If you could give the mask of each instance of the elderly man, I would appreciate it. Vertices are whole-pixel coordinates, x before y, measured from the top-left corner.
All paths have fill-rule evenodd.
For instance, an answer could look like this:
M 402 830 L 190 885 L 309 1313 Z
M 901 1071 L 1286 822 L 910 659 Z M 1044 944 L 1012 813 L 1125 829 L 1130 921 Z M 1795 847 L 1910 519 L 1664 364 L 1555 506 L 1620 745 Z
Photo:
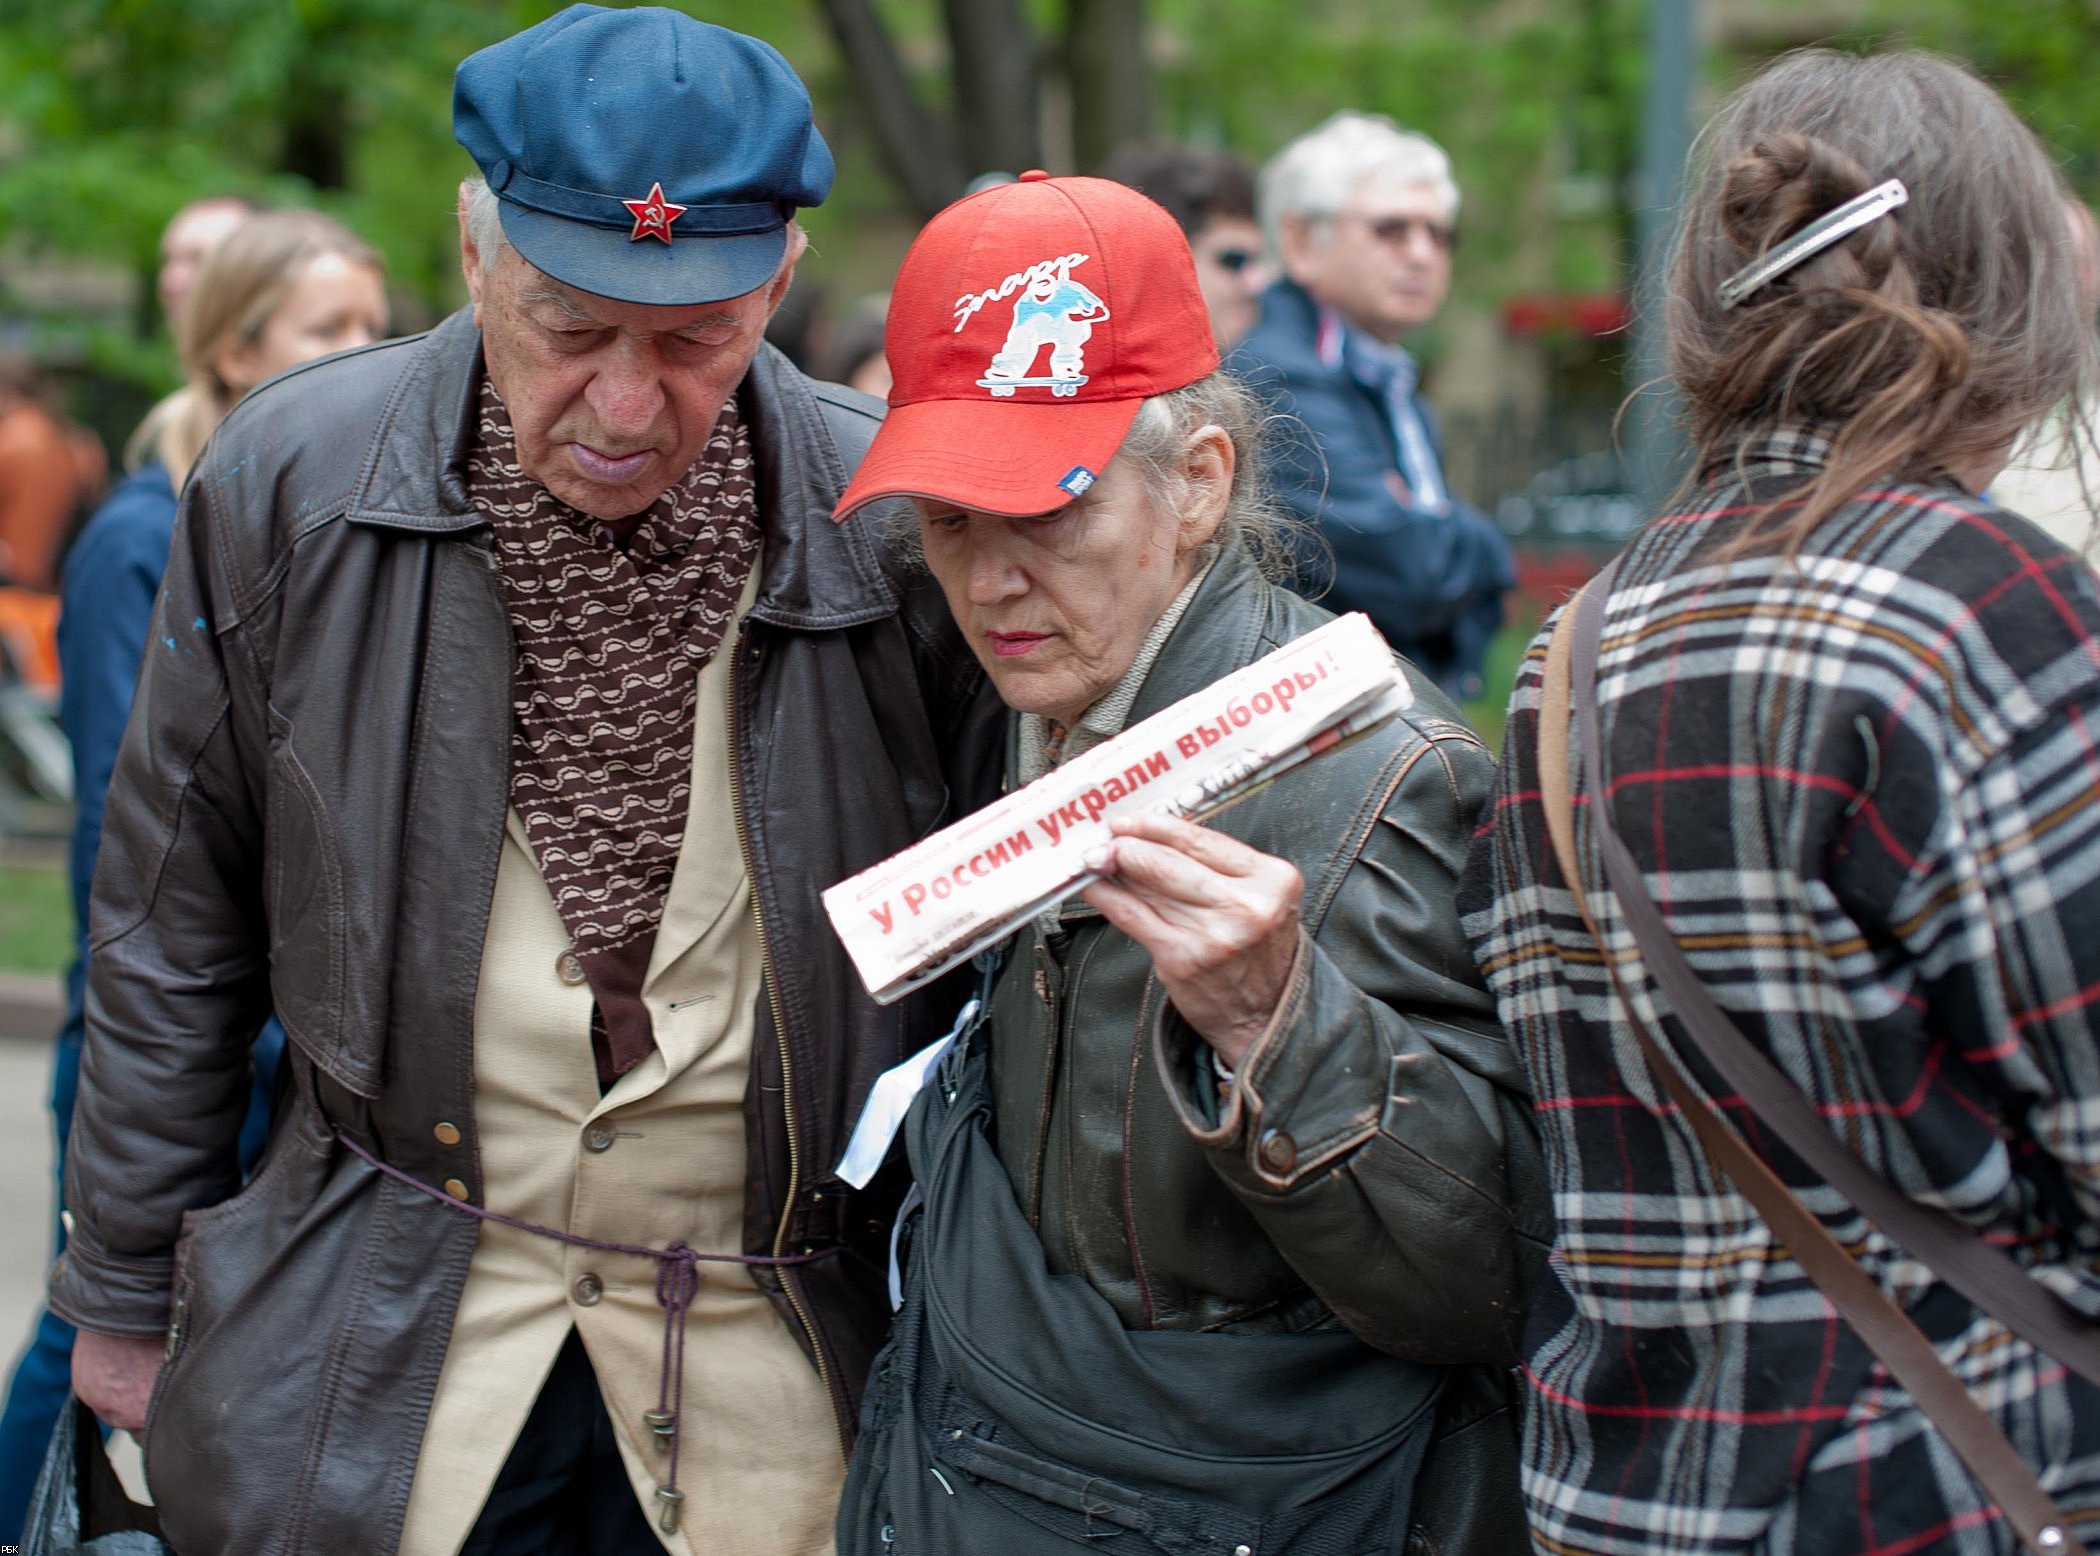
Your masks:
M 1459 195 L 1444 151 L 1380 116 L 1343 113 L 1282 149 L 1261 173 L 1260 218 L 1284 274 L 1264 295 L 1260 320 L 1229 364 L 1257 387 L 1278 411 L 1302 421 L 1305 436 L 1287 442 L 1275 476 L 1278 496 L 1325 541 L 1302 557 L 1300 582 L 1334 611 L 1364 610 L 1399 651 L 1455 696 L 1477 693 L 1485 651 L 1501 621 L 1501 596 L 1515 583 L 1507 542 L 1488 518 L 1454 498 L 1445 479 L 1435 426 L 1418 390 L 1416 364 L 1399 340 L 1433 320 L 1449 290 Z
M 464 62 L 456 78 L 455 130 L 486 178 L 462 188 L 462 259 L 473 307 L 430 333 L 298 369 L 233 412 L 191 480 L 109 812 L 95 899 L 87 1050 L 68 1181 L 75 1235 L 52 1280 L 52 1306 L 81 1327 L 75 1387 L 106 1420 L 146 1428 L 147 1463 L 171 1543 L 193 1553 L 822 1551 L 865 1371 L 887 1323 L 882 1261 L 895 1183 L 855 1196 L 829 1173 L 873 1075 L 932 1038 L 961 995 L 881 1010 L 865 996 L 823 921 L 818 893 L 985 797 L 996 707 L 930 584 L 905 578 L 865 529 L 826 521 L 880 414 L 872 401 L 805 380 L 760 341 L 805 242 L 792 216 L 826 195 L 833 166 L 800 81 L 766 45 L 662 9 L 577 6 Z M 272 1002 L 289 1034 L 290 1097 L 257 1178 L 232 1198 L 247 1041 Z

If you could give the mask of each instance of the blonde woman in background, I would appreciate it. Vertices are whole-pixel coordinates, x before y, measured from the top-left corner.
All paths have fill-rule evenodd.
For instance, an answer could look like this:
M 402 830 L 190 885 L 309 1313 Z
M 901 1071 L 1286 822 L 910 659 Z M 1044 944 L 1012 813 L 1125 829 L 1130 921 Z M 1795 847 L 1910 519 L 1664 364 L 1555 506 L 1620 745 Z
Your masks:
M 317 357 L 370 343 L 384 335 L 387 315 L 382 263 L 376 252 L 339 223 L 316 212 L 293 211 L 261 214 L 241 224 L 207 256 L 175 327 L 186 383 L 151 410 L 126 447 L 126 463 L 135 473 L 126 491 L 161 465 L 166 481 L 145 481 L 164 502 L 167 526 L 172 526 L 174 493 L 217 424 L 240 398 L 269 377 Z M 91 534 L 122 498 L 122 490 L 90 524 Z M 153 570 L 156 586 L 168 541 L 163 533 Z
M 175 325 L 185 383 L 151 410 L 125 450 L 131 473 L 94 514 L 65 562 L 58 641 L 62 678 L 61 722 L 73 749 L 78 807 L 69 858 L 76 915 L 77 956 L 68 976 L 68 1012 L 55 1055 L 51 1099 L 58 1139 L 60 1181 L 84 1031 L 85 913 L 101 830 L 103 801 L 129 710 L 176 521 L 178 489 L 216 426 L 237 401 L 268 378 L 315 357 L 371 343 L 386 331 L 387 317 L 382 261 L 373 249 L 336 221 L 309 211 L 251 216 L 205 257 Z M 0 1541 L 19 1531 L 34 1475 L 69 1385 L 73 1329 L 45 1311 L 15 1372 L 0 1429 Z M 244 1168 L 258 1156 L 268 1125 L 268 1083 L 283 1038 L 273 1020 L 256 1044 L 257 1089 L 241 1144 Z

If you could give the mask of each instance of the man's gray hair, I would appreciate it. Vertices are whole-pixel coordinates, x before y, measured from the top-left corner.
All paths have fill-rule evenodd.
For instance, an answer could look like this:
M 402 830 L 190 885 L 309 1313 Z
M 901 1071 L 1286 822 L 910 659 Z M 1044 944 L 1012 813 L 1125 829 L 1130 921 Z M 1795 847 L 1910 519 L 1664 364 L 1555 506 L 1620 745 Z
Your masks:
M 1399 183 L 1430 185 L 1444 209 L 1444 220 L 1455 221 L 1461 199 L 1446 152 L 1420 133 L 1404 130 L 1386 116 L 1344 111 L 1282 148 L 1264 167 L 1259 177 L 1257 199 L 1259 219 L 1272 252 L 1281 253 L 1281 237 L 1287 217 L 1319 222 L 1335 217 L 1364 178 L 1380 173 Z
M 491 267 L 509 244 L 501 224 L 499 198 L 482 177 L 466 179 L 462 192 L 466 230 L 483 267 Z

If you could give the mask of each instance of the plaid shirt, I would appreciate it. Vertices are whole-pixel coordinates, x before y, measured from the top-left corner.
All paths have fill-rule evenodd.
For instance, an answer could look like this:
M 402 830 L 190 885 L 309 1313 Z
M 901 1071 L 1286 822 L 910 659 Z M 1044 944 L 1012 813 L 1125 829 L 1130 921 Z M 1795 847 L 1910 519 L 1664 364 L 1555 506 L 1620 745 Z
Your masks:
M 1752 511 L 1822 460 L 1823 444 L 1799 433 L 1763 439 L 1702 489 L 1695 509 L 1658 518 L 1632 542 L 1604 618 L 1600 698 L 1614 821 L 1696 970 L 1745 1032 L 1807 1091 L 1834 1130 L 1895 1185 L 1977 1227 L 2078 1308 L 2100 1315 L 2100 743 L 2100 593 L 2089 570 L 2031 525 L 1950 489 L 1895 486 L 1866 493 L 1821 523 L 1792 564 L 1766 556 L 1712 561 Z M 1460 898 L 1468 935 L 1528 1066 L 1556 1193 L 1557 1245 L 1529 1327 L 1525 1489 L 1538 1548 L 1554 1553 L 2014 1551 L 2014 1537 L 1934 1430 L 1707 1159 L 1646 1066 L 1551 854 L 1537 788 L 1537 712 L 1547 634 L 1541 631 L 1516 685 L 1498 799 L 1473 847 Z M 1778 1146 L 1700 1062 L 1685 1069 L 1923 1328 L 2055 1496 L 2100 1534 L 2100 1393 L 1969 1308 Z M 1576 836 L 1599 929 L 1618 948 L 1630 944 L 1577 793 Z

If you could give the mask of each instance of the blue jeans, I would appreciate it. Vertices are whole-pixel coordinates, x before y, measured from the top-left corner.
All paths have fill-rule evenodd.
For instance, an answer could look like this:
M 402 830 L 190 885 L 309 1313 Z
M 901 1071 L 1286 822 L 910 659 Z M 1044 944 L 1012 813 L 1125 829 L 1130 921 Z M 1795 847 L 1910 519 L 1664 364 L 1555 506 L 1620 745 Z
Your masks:
M 74 1328 L 45 1309 L 38 1312 L 30 1338 L 14 1369 L 0 1421 L 0 1545 L 22 1544 L 27 1506 L 61 1408 L 69 1395 Z M 243 1176 L 254 1168 L 267 1141 L 273 1088 L 285 1041 L 281 1029 L 273 1019 L 253 1047 L 254 1089 L 239 1144 Z M 55 1048 L 50 1095 L 57 1145 L 58 1203 L 62 1208 L 64 1164 L 78 1082 L 81 1045 L 77 1038 L 62 1038 Z M 54 1222 L 54 1257 L 66 1245 L 63 1221 Z

